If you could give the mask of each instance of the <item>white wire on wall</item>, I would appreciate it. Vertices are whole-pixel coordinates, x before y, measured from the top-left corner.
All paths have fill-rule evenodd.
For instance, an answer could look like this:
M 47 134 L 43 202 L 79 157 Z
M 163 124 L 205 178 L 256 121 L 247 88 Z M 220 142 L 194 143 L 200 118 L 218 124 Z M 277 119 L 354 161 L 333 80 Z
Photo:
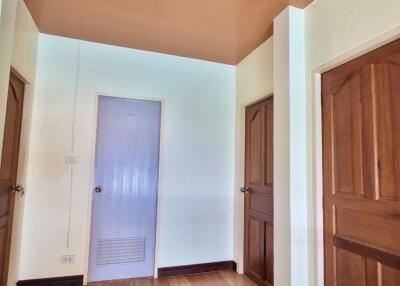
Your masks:
M 74 91 L 72 113 L 71 136 L 71 142 L 70 149 L 71 155 L 75 155 L 75 141 L 76 125 L 77 109 L 77 105 L 79 85 L 80 72 L 81 54 L 81 42 L 79 42 L 77 53 L 77 57 L 75 85 Z M 70 183 L 68 197 L 68 208 L 67 221 L 66 242 L 66 246 L 68 250 L 70 247 L 71 228 L 72 206 L 72 200 L 74 181 L 74 164 L 70 164 Z

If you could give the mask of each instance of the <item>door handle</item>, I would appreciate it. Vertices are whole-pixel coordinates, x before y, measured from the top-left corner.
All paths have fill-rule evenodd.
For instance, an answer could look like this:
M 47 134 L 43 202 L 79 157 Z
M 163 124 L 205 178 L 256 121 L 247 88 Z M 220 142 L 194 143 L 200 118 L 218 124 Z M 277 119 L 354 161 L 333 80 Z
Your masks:
M 24 193 L 24 188 L 22 186 L 18 185 L 13 185 L 9 187 L 9 191 L 13 193 L 21 193 L 22 196 Z
M 97 194 L 98 193 L 102 192 L 102 187 L 100 186 L 96 186 L 94 190 Z
M 248 187 L 243 187 L 239 189 L 241 190 L 240 191 L 245 194 L 250 192 L 250 188 Z

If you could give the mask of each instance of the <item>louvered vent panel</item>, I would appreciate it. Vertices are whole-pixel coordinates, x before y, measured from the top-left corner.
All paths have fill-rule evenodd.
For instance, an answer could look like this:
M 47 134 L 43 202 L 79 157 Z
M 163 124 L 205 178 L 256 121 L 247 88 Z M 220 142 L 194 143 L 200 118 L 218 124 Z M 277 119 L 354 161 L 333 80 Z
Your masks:
M 119 264 L 124 263 L 139 262 L 144 261 L 145 257 L 145 238 L 121 238 L 117 239 L 98 240 L 98 246 L 97 265 Z

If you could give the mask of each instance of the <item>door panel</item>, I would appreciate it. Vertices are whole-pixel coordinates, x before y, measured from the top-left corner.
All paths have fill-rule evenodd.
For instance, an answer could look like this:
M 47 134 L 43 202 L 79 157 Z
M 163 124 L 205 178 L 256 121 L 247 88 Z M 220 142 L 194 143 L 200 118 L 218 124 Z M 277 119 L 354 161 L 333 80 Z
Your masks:
M 5 123 L 2 155 L 0 169 L 0 277 L 1 285 L 6 285 L 8 270 L 8 264 L 9 260 L 12 226 L 12 221 L 14 206 L 14 199 L 15 195 L 10 188 L 16 185 L 20 139 L 23 106 L 24 90 L 24 83 L 11 73 L 10 77 L 7 102 Z
M 377 195 L 384 200 L 400 200 L 400 148 L 397 146 L 400 141 L 400 75 L 400 56 L 390 61 L 389 60 L 371 65 L 375 79 L 374 82 L 379 83 L 376 87 L 377 101 L 376 107 L 377 111 L 377 150 L 379 161 L 379 192 Z
M 383 266 L 382 269 L 382 285 L 385 286 L 396 286 L 400 285 L 400 275 L 399 271 L 389 267 Z
M 260 285 L 273 285 L 273 136 L 273 97 L 246 108 L 246 155 L 245 178 L 246 191 L 245 196 L 245 261 L 244 265 L 246 274 Z
M 260 222 L 257 218 L 249 216 L 248 221 L 248 235 L 249 239 L 248 246 L 248 270 L 251 274 L 259 279 L 263 278 L 262 277 L 262 257 L 260 257 L 260 250 L 262 246 L 260 238 L 261 237 L 262 229 L 261 231 L 262 226 Z
M 366 277 L 365 272 L 366 271 L 365 266 L 365 262 L 366 264 L 365 258 L 361 256 L 345 250 L 338 249 L 336 253 L 337 259 L 337 263 L 338 269 L 337 267 L 338 279 L 338 285 L 343 286 L 364 286 Z
M 357 73 L 344 82 L 332 96 L 333 106 L 333 116 L 335 120 L 333 123 L 333 130 L 335 154 L 335 176 L 338 193 L 359 196 L 363 196 L 361 164 L 362 164 L 361 157 L 362 152 L 361 145 L 361 111 L 360 88 L 360 75 Z M 350 121 L 352 124 L 348 125 Z
M 272 224 L 266 223 L 265 224 L 265 243 L 266 247 L 265 252 L 265 263 L 264 268 L 265 266 L 265 280 L 270 282 L 271 286 L 273 283 L 274 272 L 273 263 L 273 228 Z
M 101 192 L 94 192 L 93 200 L 89 281 L 98 281 L 152 276 L 154 272 L 154 258 L 158 177 L 158 170 L 160 122 L 160 116 L 161 106 L 159 102 L 143 101 L 105 97 L 99 97 L 98 128 L 96 150 L 96 165 L 95 178 L 97 186 L 101 187 Z
M 381 249 L 389 251 L 400 255 L 400 245 L 399 241 L 400 235 L 400 220 L 397 218 L 389 214 L 379 213 L 372 213 L 368 210 L 362 211 L 356 211 L 349 209 L 336 207 L 335 217 L 336 221 L 336 235 L 350 240 L 362 242 L 362 243 L 375 246 Z M 382 238 L 382 234 L 392 234 L 383 240 Z
M 326 73 L 322 76 L 323 142 L 325 258 L 325 286 L 357 285 L 399 285 L 400 265 L 400 143 L 400 41 L 396 41 Z
M 249 165 L 250 183 L 259 185 L 263 183 L 263 163 L 262 153 L 264 152 L 263 139 L 263 131 L 262 133 L 264 112 L 263 110 L 257 110 L 250 120 L 249 125 L 250 130 L 249 131 L 249 149 L 250 163 Z

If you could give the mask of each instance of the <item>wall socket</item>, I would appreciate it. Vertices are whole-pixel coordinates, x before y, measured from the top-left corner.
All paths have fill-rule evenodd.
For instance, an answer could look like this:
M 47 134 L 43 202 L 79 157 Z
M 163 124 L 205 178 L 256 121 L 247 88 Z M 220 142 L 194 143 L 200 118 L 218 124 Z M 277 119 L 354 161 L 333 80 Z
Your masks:
M 61 263 L 64 264 L 73 264 L 75 261 L 75 255 L 62 255 L 61 258 Z

